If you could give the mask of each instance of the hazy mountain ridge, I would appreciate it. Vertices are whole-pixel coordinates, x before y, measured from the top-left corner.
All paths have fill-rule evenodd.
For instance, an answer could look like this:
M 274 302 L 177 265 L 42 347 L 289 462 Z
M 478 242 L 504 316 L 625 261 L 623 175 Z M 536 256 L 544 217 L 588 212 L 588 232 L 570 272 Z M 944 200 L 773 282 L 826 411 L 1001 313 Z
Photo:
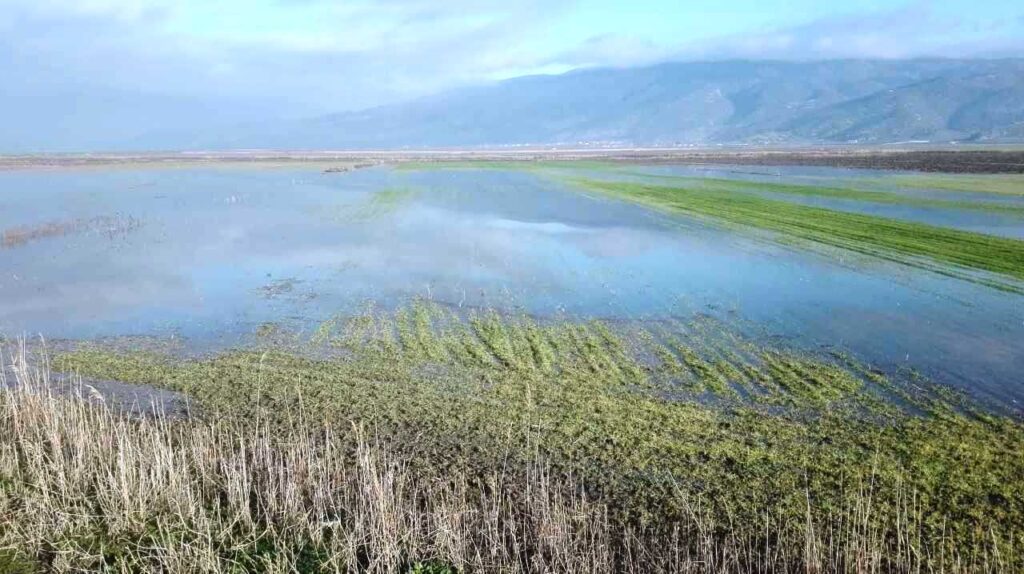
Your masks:
M 486 86 L 453 91 L 407 103 L 298 121 L 255 123 L 215 137 L 201 136 L 162 145 L 159 136 L 135 142 L 143 147 L 265 148 L 313 149 L 408 148 L 550 144 L 594 144 L 659 145 L 737 143 L 888 143 L 914 140 L 992 142 L 1024 141 L 1024 59 L 984 60 L 928 60 L 856 60 L 813 62 L 770 62 L 736 61 L 663 64 L 639 68 L 579 70 L 560 75 L 521 77 Z

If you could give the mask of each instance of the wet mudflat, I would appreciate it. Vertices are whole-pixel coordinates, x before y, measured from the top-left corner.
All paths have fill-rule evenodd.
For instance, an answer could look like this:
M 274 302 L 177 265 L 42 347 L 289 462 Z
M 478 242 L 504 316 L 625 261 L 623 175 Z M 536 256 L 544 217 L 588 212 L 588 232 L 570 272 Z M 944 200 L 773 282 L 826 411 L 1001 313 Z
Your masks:
M 478 166 L 381 167 L 338 173 L 298 167 L 275 169 L 147 169 L 0 172 L 0 332 L 10 336 L 39 333 L 50 339 L 106 339 L 128 337 L 170 341 L 188 352 L 238 347 L 280 330 L 310 334 L 331 317 L 359 314 L 372 302 L 377 308 L 396 309 L 422 298 L 462 313 L 485 308 L 547 320 L 598 318 L 616 324 L 671 324 L 706 315 L 762 340 L 847 353 L 888 372 L 913 369 L 932 379 L 1005 401 L 1024 400 L 1018 373 L 1024 372 L 1024 307 L 1015 274 L 958 265 L 941 258 L 908 259 L 848 242 L 839 246 L 787 235 L 786 230 L 715 218 L 716 193 L 911 223 L 1016 241 L 1024 235 L 1024 197 L 975 183 L 962 191 L 915 174 L 832 168 L 632 165 Z M 699 190 L 702 212 L 672 212 L 580 184 L 584 181 Z M 1014 245 L 1009 243 L 1005 269 L 1014 270 Z

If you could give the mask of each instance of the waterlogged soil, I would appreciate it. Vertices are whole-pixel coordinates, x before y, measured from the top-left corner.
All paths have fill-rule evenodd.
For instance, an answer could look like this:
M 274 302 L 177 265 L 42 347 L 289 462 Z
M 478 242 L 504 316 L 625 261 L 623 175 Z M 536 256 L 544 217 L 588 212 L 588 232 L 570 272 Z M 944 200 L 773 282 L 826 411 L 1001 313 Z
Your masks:
M 170 341 L 189 352 L 215 351 L 276 337 L 309 336 L 334 316 L 361 313 L 371 301 L 380 308 L 397 309 L 420 297 L 467 315 L 480 308 L 529 315 L 541 321 L 600 318 L 614 325 L 661 325 L 708 315 L 764 342 L 847 353 L 885 372 L 913 372 L 985 397 L 1013 403 L 1024 399 L 1019 373 L 1024 372 L 1024 300 L 1022 294 L 853 251 L 812 248 L 761 232 L 750 232 L 587 192 L 570 182 L 574 178 L 671 183 L 671 179 L 714 178 L 872 191 L 914 199 L 905 203 L 753 190 L 759 196 L 1012 238 L 1024 237 L 1023 197 L 904 185 L 898 180 L 914 175 L 818 167 L 707 167 L 578 165 L 553 169 L 516 167 L 396 169 L 384 166 L 339 173 L 296 167 L 273 169 L 213 168 L 22 171 L 0 172 L 0 232 L 23 238 L 0 247 L 0 332 L 9 336 L 41 334 L 48 339 L 126 340 L 136 336 Z M 1008 206 L 1010 210 L 920 206 L 920 198 Z

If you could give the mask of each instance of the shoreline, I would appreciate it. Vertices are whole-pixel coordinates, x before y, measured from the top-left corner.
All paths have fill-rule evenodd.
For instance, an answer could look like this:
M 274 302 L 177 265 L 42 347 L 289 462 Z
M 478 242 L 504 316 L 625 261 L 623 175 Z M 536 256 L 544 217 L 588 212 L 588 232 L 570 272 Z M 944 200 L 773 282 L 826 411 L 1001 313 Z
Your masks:
M 354 169 L 375 165 L 417 162 L 476 161 L 573 161 L 582 160 L 630 163 L 656 163 L 730 165 L 791 165 L 969 174 L 1024 174 L 1024 149 L 1019 146 L 995 146 L 982 148 L 952 149 L 948 147 L 920 148 L 781 148 L 708 150 L 669 148 L 550 149 L 530 148 L 480 150 L 318 151 L 281 151 L 267 150 L 146 153 L 87 153 L 0 155 L 0 171 L 47 169 L 72 169 L 117 167 L 136 168 L 166 168 L 207 166 L 270 167 L 315 166 L 326 170 L 342 168 Z

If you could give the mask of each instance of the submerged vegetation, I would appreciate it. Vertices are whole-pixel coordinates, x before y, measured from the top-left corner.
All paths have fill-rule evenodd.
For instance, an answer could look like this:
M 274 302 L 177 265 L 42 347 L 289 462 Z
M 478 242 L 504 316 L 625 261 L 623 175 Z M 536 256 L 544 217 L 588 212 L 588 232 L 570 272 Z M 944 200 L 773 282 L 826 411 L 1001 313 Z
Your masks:
M 883 180 L 879 180 L 880 183 L 894 183 L 902 187 L 913 189 L 931 189 L 935 190 L 1014 195 L 1024 195 L 1024 175 L 1016 174 L 969 175 L 933 174 L 894 175 Z
M 745 180 L 703 177 L 661 175 L 636 172 L 627 172 L 630 176 L 668 181 L 675 187 L 699 188 L 711 191 L 746 193 L 759 193 L 788 195 L 814 198 L 844 200 L 925 208 L 992 212 L 1024 217 L 1024 206 L 977 201 L 939 199 L 884 191 L 864 190 L 842 187 L 831 187 Z
M 377 191 L 371 195 L 369 199 L 361 208 L 356 210 L 355 217 L 362 219 L 369 219 L 376 218 L 395 211 L 401 206 L 414 198 L 421 192 L 419 189 L 406 187 L 398 188 L 392 187 Z
M 179 423 L 122 420 L 61 402 L 13 417 L 27 398 L 5 397 L 0 513 L 27 518 L 0 528 L 0 543 L 27 562 L 54 560 L 81 568 L 172 569 L 190 556 L 207 571 L 293 569 L 301 572 L 435 568 L 506 571 L 1014 571 L 1024 567 L 1024 426 L 1015 415 L 992 414 L 953 392 L 907 376 L 888 375 L 841 355 L 822 355 L 759 345 L 709 318 L 642 329 L 596 322 L 545 323 L 484 312 L 462 317 L 443 307 L 421 303 L 394 313 L 374 312 L 325 322 L 301 351 L 270 347 L 191 360 L 85 347 L 54 358 L 55 369 L 182 391 L 198 402 L 197 416 Z
M 98 217 L 48 222 L 36 225 L 12 227 L 4 230 L 0 234 L 0 248 L 9 248 L 20 247 L 32 242 L 44 239 L 84 233 L 96 233 L 110 238 L 122 236 L 137 229 L 141 224 L 137 219 L 131 217 L 109 216 L 98 216 Z
M 1024 565 L 1024 422 L 1011 405 L 988 405 L 928 381 L 915 371 L 889 371 L 831 349 L 806 350 L 760 337 L 748 326 L 706 316 L 633 322 L 537 319 L 419 302 L 394 311 L 369 310 L 323 322 L 311 335 L 276 321 L 259 323 L 249 348 L 193 357 L 102 343 L 65 344 L 55 356 L 23 348 L 0 362 L 0 572 L 549 572 L 1020 572 Z M 1024 241 L 802 205 L 782 195 L 960 209 L 961 202 L 869 191 L 675 176 L 637 181 L 622 164 L 595 162 L 472 162 L 464 168 L 526 169 L 568 180 L 580 189 L 807 246 L 846 250 L 1011 290 L 1024 290 Z M 387 217 L 421 194 L 421 188 L 391 187 L 318 215 L 353 223 Z M 87 384 L 138 385 L 184 401 L 170 415 L 160 408 L 116 410 L 123 404 Z M 302 299 L 302 280 L 284 278 L 254 290 L 266 299 Z M 64 230 L 15 233 L 11 247 Z M 405 169 L 463 167 L 443 162 Z M 65 373 L 85 378 L 68 389 Z M 972 204 L 1010 213 L 1017 207 Z
M 394 213 L 420 195 L 422 189 L 411 187 L 389 187 L 373 192 L 357 203 L 333 206 L 326 209 L 317 208 L 316 212 L 319 216 L 338 223 L 360 223 L 378 220 Z
M 763 197 L 695 186 L 673 186 L 574 178 L 573 183 L 585 189 L 615 198 L 636 202 L 659 209 L 698 217 L 733 225 L 778 233 L 785 237 L 848 250 L 969 280 L 1008 290 L 1020 290 L 1019 282 L 1024 279 L 1024 241 L 912 222 L 803 205 Z M 979 270 L 994 276 L 979 275 Z
M 396 164 L 396 169 L 404 171 L 443 170 L 462 169 L 476 170 L 481 169 L 490 170 L 533 171 L 561 170 L 565 169 L 598 171 L 617 170 L 630 167 L 630 164 L 605 160 L 545 160 L 515 159 L 513 160 L 450 160 L 428 161 L 407 161 Z
M 1024 178 L 1013 175 L 964 176 L 904 175 L 873 179 L 865 178 L 843 182 L 840 186 L 811 185 L 692 175 L 678 175 L 636 170 L 638 166 L 629 163 L 604 161 L 522 161 L 409 162 L 397 165 L 400 170 L 483 169 L 492 170 L 525 171 L 564 179 L 584 172 L 634 178 L 643 182 L 658 181 L 673 187 L 698 188 L 710 191 L 793 196 L 957 211 L 977 211 L 1024 217 L 1024 206 L 990 201 L 926 197 L 918 194 L 859 188 L 865 184 L 890 186 L 894 185 L 912 190 L 961 191 L 1008 195 L 1024 195 Z

